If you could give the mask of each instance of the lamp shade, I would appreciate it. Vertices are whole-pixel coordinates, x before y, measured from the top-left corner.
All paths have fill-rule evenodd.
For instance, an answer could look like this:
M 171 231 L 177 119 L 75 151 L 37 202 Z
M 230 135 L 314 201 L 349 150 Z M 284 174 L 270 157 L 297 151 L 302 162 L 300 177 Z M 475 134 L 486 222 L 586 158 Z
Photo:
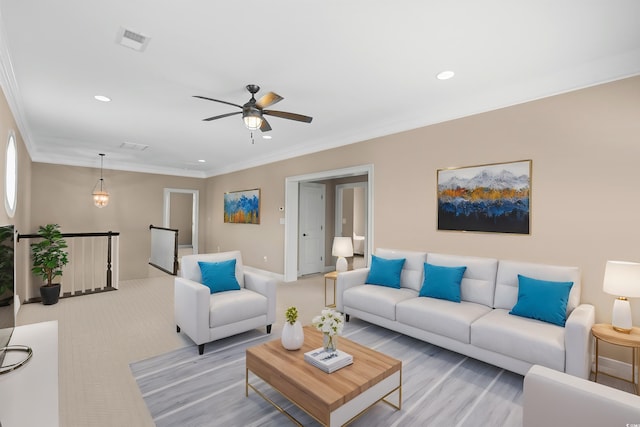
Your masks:
M 353 245 L 351 237 L 334 237 L 332 249 L 332 255 L 338 257 L 349 257 L 353 256 Z
M 623 261 L 607 261 L 604 274 L 603 289 L 606 293 L 618 296 L 634 298 L 640 297 L 640 263 L 627 262 Z

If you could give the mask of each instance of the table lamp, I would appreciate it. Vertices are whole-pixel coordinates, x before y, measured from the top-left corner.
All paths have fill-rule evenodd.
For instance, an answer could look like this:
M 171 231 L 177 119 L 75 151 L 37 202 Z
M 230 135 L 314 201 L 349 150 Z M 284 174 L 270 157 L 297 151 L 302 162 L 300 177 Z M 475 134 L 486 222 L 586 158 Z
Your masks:
M 345 257 L 353 257 L 353 245 L 351 237 L 334 237 L 332 249 L 332 255 L 338 257 L 336 265 L 336 271 L 341 272 L 347 271 L 348 267 L 347 261 Z
M 640 297 L 640 264 L 631 262 L 619 261 L 607 261 L 604 274 L 603 289 L 606 293 L 617 296 L 613 304 L 612 323 L 613 329 L 619 332 L 630 333 L 632 329 L 632 318 L 630 304 L 627 298 L 635 298 Z

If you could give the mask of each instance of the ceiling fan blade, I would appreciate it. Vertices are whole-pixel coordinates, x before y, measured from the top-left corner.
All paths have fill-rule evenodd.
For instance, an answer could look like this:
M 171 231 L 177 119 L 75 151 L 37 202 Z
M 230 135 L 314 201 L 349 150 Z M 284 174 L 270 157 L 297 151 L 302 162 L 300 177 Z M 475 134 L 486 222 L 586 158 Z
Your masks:
M 203 121 L 210 121 L 218 119 L 223 118 L 234 115 L 241 114 L 242 112 L 243 111 L 239 111 L 237 112 L 233 112 L 211 117 L 203 119 Z
M 267 108 L 268 107 L 280 101 L 284 98 L 273 92 L 269 92 L 263 96 L 256 102 L 256 106 L 261 109 Z
M 271 126 L 270 125 L 264 117 L 262 117 L 262 123 L 260 127 L 260 130 L 263 132 L 267 132 L 272 130 Z
M 287 119 L 299 121 L 309 123 L 312 121 L 312 117 L 302 115 L 293 113 L 279 111 L 269 110 L 263 110 L 262 113 L 266 115 L 269 115 Z
M 206 100 L 222 103 L 238 107 L 239 108 L 244 108 L 240 105 L 229 102 L 221 100 L 219 100 L 202 96 L 196 96 L 198 95 L 194 96 L 192 97 L 194 97 Z

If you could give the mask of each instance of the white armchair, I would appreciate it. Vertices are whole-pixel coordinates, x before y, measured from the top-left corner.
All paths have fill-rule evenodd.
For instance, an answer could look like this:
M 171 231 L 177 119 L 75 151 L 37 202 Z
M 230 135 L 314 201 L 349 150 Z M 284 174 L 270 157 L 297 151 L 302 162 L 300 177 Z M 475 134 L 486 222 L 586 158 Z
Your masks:
M 204 344 L 216 340 L 265 326 L 267 334 L 271 332 L 271 326 L 275 321 L 276 299 L 276 280 L 259 274 L 244 271 L 240 251 L 232 251 L 219 253 L 182 256 L 179 277 L 175 277 L 175 299 L 174 303 L 176 328 L 177 332 L 183 331 L 198 345 L 199 355 L 204 353 Z M 203 284 L 199 261 L 210 262 L 228 261 L 233 259 L 237 260 L 235 273 L 240 289 L 213 293 Z

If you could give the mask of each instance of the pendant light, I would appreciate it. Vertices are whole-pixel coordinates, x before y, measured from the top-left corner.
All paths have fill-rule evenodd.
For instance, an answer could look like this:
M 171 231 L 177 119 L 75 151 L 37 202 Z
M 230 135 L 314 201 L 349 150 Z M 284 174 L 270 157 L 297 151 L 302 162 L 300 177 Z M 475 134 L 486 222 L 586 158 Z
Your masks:
M 101 153 L 99 155 L 101 159 L 100 178 L 94 187 L 92 194 L 93 196 L 94 205 L 99 208 L 102 208 L 108 205 L 109 201 L 109 195 L 104 184 L 103 173 L 103 161 L 105 154 Z

